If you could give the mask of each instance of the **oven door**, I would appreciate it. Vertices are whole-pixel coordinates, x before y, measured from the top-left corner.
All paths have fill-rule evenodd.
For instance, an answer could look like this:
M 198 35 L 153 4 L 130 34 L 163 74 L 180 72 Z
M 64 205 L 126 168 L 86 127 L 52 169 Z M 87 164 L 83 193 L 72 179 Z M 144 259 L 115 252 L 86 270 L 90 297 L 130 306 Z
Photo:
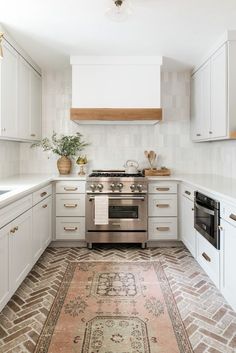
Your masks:
M 219 212 L 216 208 L 211 209 L 207 207 L 195 200 L 194 211 L 194 223 L 195 229 L 211 243 L 215 248 L 220 249 L 219 228 Z
M 147 231 L 147 204 L 146 195 L 141 194 L 139 195 L 108 195 L 108 201 L 109 208 L 108 212 L 109 216 L 109 221 L 108 225 L 95 225 L 95 197 L 92 195 L 87 195 L 86 208 L 86 225 L 87 231 Z

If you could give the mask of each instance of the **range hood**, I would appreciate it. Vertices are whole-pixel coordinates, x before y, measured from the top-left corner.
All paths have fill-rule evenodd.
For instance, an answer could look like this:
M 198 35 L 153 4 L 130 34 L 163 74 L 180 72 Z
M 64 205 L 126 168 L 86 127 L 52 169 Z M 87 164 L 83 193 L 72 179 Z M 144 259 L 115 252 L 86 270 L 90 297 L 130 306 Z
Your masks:
M 115 56 L 102 57 L 72 56 L 70 61 L 72 66 L 72 105 L 70 119 L 79 124 L 154 124 L 158 122 L 162 119 L 162 112 L 160 98 L 160 88 L 162 57 L 150 56 L 152 57 L 120 57 Z

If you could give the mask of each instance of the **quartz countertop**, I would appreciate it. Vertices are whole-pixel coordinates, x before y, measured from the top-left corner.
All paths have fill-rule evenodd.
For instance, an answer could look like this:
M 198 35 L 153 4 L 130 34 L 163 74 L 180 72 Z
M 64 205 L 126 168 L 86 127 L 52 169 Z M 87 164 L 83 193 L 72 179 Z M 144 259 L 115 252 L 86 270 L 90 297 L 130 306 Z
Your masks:
M 214 195 L 214 198 L 223 199 L 232 203 L 236 203 L 236 179 L 232 178 L 224 177 L 216 175 L 206 174 L 178 174 L 167 177 L 148 177 L 148 181 L 167 180 L 178 181 L 185 182 L 194 186 L 198 190 Z
M 75 174 L 62 176 L 57 174 L 54 175 L 50 174 L 21 174 L 2 179 L 0 179 L 0 190 L 11 190 L 8 192 L 0 195 L 0 208 L 1 208 L 14 201 L 42 187 L 48 183 L 53 181 L 72 180 L 80 180 L 85 181 L 87 177 L 81 177 Z
M 0 179 L 0 190 L 11 190 L 4 194 L 0 195 L 0 208 L 1 208 L 14 201 L 42 187 L 48 183 L 53 181 L 74 180 L 78 180 L 85 181 L 87 176 L 81 177 L 75 174 L 62 176 L 57 174 L 20 174 L 8 178 Z M 209 194 L 214 195 L 214 198 L 222 199 L 232 203 L 236 203 L 236 179 L 214 175 L 194 174 L 178 174 L 167 177 L 146 177 L 150 182 L 155 181 L 174 181 L 185 182 L 194 186 L 196 190 L 200 190 Z

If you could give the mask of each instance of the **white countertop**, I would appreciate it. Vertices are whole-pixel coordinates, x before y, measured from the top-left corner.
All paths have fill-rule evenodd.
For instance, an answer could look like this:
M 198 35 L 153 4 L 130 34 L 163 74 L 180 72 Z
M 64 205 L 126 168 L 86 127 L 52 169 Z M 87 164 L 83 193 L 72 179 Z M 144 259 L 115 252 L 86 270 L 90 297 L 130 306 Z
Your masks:
M 20 175 L 16 175 L 8 178 L 0 179 L 0 190 L 12 190 L 4 194 L 0 195 L 0 208 L 1 208 L 27 194 L 36 190 L 50 182 L 54 181 L 67 180 L 80 180 L 85 181 L 87 177 L 80 177 L 75 174 L 73 175 L 63 176 L 56 174 L 55 175 L 49 174 L 22 174 Z
M 30 193 L 52 181 L 69 180 L 78 180 L 85 181 L 87 176 L 81 177 L 75 174 L 66 176 L 47 174 L 22 174 L 3 179 L 0 179 L 0 190 L 12 190 L 0 196 L 0 208 Z M 146 177 L 150 181 L 182 181 L 191 184 L 195 188 L 210 194 L 214 195 L 215 198 L 222 199 L 232 203 L 236 203 L 236 179 L 223 177 L 215 175 L 191 174 L 178 174 L 167 177 Z
M 168 177 L 148 177 L 148 181 L 166 180 L 179 181 L 185 182 L 194 186 L 195 188 L 210 194 L 213 194 L 215 198 L 224 199 L 224 200 L 232 203 L 236 203 L 236 179 L 224 177 L 216 175 L 200 174 L 178 174 L 180 175 L 175 175 Z

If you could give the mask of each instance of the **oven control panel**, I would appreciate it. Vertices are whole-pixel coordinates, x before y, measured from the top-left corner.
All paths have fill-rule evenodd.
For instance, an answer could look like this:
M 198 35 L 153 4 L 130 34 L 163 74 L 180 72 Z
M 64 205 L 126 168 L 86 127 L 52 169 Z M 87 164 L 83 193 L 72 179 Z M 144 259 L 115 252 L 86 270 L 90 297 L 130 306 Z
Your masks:
M 87 193 L 127 193 L 147 193 L 147 184 L 146 180 L 130 181 L 119 181 L 121 180 L 115 181 L 117 180 L 111 181 L 98 181 L 92 180 L 94 181 L 88 181 L 86 185 L 86 189 Z

